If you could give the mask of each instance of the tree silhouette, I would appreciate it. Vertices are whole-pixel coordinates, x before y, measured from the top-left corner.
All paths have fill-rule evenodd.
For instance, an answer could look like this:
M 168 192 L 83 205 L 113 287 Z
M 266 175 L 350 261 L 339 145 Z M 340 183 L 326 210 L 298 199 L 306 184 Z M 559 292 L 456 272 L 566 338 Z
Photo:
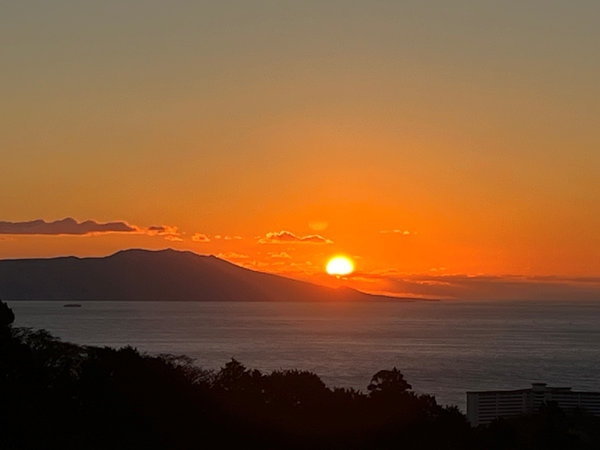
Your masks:
M 241 363 L 234 358 L 232 358 L 217 374 L 214 381 L 214 387 L 226 392 L 249 392 L 256 391 L 259 387 L 262 376 L 261 372 L 257 370 L 249 370 Z
M 284 405 L 292 408 L 316 405 L 330 393 L 323 381 L 315 374 L 307 371 L 295 370 L 283 370 L 281 371 L 275 371 L 265 377 L 264 389 L 267 402 L 278 405 Z
M 498 422 L 473 429 L 458 408 L 439 406 L 433 396 L 415 393 L 397 368 L 376 372 L 368 387 L 369 395 L 353 389 L 329 389 L 315 373 L 299 370 L 281 370 L 263 374 L 232 359 L 217 373 L 196 368 L 188 357 L 144 354 L 131 347 L 120 348 L 81 346 L 64 342 L 45 331 L 10 327 L 15 317 L 6 304 L 0 302 L 0 329 L 3 333 L 0 346 L 0 449 L 98 450 L 108 448 L 119 450 L 166 448 L 174 450 L 194 450 L 219 443 L 220 448 L 352 449 L 465 450 L 600 449 L 600 418 L 584 412 L 561 411 L 556 405 L 549 405 L 536 414 Z
M 405 381 L 403 374 L 395 367 L 390 370 L 380 370 L 373 376 L 370 383 L 367 388 L 371 396 L 374 397 L 384 393 L 387 396 L 395 396 L 407 394 L 412 388 L 412 387 L 409 383 Z
M 0 300 L 0 327 L 7 327 L 11 325 L 14 321 L 15 317 L 13 312 L 11 308 L 7 304 Z

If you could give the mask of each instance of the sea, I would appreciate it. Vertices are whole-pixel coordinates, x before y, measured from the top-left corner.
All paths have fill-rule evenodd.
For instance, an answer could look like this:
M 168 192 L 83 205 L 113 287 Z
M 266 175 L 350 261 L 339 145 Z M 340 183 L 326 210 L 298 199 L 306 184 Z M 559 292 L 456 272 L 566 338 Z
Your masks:
M 82 307 L 65 307 L 62 301 L 8 301 L 16 316 L 15 326 L 45 329 L 65 341 L 88 345 L 119 347 L 132 346 L 150 354 L 168 353 L 189 356 L 201 368 L 217 370 L 234 357 L 247 367 L 267 372 L 282 369 L 303 369 L 316 373 L 329 387 L 352 387 L 365 392 L 371 378 L 378 370 L 398 367 L 415 392 L 433 394 L 440 404 L 457 406 L 464 411 L 466 406 L 466 391 L 528 388 L 532 382 L 545 382 L 552 386 L 568 386 L 577 390 L 600 391 L 600 302 L 583 301 L 435 301 L 355 303 L 191 302 L 125 302 L 105 301 L 81 302 Z

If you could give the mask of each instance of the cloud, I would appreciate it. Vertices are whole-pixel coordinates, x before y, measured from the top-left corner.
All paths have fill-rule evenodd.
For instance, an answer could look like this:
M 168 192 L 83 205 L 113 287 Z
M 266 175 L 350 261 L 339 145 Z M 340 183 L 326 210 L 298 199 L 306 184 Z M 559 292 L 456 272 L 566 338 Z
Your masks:
M 228 260 L 232 261 L 245 260 L 249 258 L 249 256 L 247 255 L 234 252 L 227 252 L 225 253 L 218 253 L 216 256 L 219 258 Z
M 179 235 L 178 227 L 165 225 L 159 226 L 152 226 L 145 229 L 139 227 L 137 228 L 151 236 L 158 235 L 158 236 L 171 235 L 171 236 L 175 235 Z
M 391 234 L 407 236 L 413 234 L 409 230 L 393 229 L 391 230 L 382 230 L 381 229 L 380 234 Z
M 175 226 L 163 225 L 160 226 L 151 226 L 147 228 L 140 227 L 136 227 L 140 233 L 145 234 L 151 236 L 159 236 L 163 237 L 167 240 L 174 242 L 179 242 L 184 241 L 178 229 L 179 228 Z
M 192 237 L 192 241 L 197 242 L 210 242 L 210 238 L 205 234 L 201 233 L 195 233 Z
M 243 238 L 242 236 L 236 235 L 230 236 L 232 235 L 214 235 L 215 239 L 222 240 L 228 240 L 226 241 L 233 240 L 242 240 Z
M 177 227 L 165 225 L 159 226 L 143 227 L 129 224 L 124 221 L 117 221 L 104 223 L 100 223 L 93 220 L 87 220 L 80 222 L 70 217 L 64 219 L 50 222 L 40 219 L 23 222 L 16 222 L 0 221 L 0 235 L 45 235 L 49 236 L 70 235 L 84 236 L 111 233 L 125 233 L 140 234 L 150 236 L 160 236 L 171 241 L 183 241 Z
M 513 275 L 496 276 L 484 275 L 466 275 L 462 274 L 446 275 L 431 274 L 421 275 L 397 275 L 386 273 L 377 274 L 373 273 L 369 274 L 361 273 L 361 277 L 381 280 L 386 291 L 401 295 L 448 299 L 479 300 L 594 300 L 600 299 L 600 277 L 532 277 Z
M 332 241 L 321 236 L 317 235 L 298 236 L 288 231 L 281 231 L 279 232 L 268 232 L 265 237 L 259 239 L 258 243 L 261 244 L 284 243 L 302 243 L 325 244 L 332 244 Z
M 292 257 L 286 252 L 282 252 L 284 251 L 280 252 L 268 252 L 268 254 L 271 258 L 276 259 L 289 259 Z
M 135 232 L 139 231 L 138 227 L 133 226 L 121 221 L 115 222 L 101 223 L 91 220 L 79 222 L 72 218 L 65 218 L 65 219 L 49 222 L 40 219 L 31 221 L 21 222 L 14 222 L 0 221 L 0 234 L 19 235 L 83 235 L 99 233 L 112 233 Z
M 244 255 L 236 258 L 235 254 L 228 253 L 216 255 L 249 269 L 269 272 L 304 280 L 315 282 L 314 275 L 322 271 L 321 266 L 315 266 L 311 261 L 304 261 L 290 262 L 290 260 L 285 258 L 279 259 L 258 260 L 253 257 L 249 257 Z

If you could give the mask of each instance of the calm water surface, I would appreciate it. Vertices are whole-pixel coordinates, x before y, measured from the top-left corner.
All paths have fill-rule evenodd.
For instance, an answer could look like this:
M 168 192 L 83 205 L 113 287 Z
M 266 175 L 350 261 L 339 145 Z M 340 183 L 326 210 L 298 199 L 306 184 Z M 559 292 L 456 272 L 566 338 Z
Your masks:
M 16 315 L 16 326 L 44 328 L 64 340 L 82 344 L 118 346 L 130 345 L 147 352 L 185 354 L 194 358 L 197 364 L 205 368 L 217 369 L 234 357 L 249 367 L 267 371 L 290 368 L 306 369 L 315 372 L 330 386 L 356 387 L 364 391 L 372 375 L 380 369 L 398 367 L 416 391 L 435 394 L 440 403 L 465 407 L 465 390 L 524 388 L 537 381 L 584 390 L 600 390 L 600 302 L 471 302 L 461 301 L 394 303 L 281 303 L 101 302 L 85 302 L 81 308 L 65 308 L 61 302 L 9 302 Z

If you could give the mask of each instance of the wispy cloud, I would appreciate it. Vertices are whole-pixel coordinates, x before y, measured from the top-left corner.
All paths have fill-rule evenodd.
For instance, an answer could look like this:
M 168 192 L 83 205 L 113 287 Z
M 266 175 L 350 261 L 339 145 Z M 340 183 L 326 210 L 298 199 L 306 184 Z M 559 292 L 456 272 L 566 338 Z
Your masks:
M 210 242 L 210 238 L 205 234 L 201 233 L 195 233 L 192 237 L 192 241 L 197 242 Z
M 389 234 L 407 236 L 413 234 L 415 234 L 408 230 L 397 229 L 394 229 L 390 230 L 382 230 L 378 233 L 383 234 Z
M 300 262 L 302 261 L 292 262 L 286 258 L 274 258 L 267 260 L 258 260 L 248 256 L 242 255 L 237 258 L 235 254 L 228 253 L 216 255 L 234 263 L 253 270 L 265 271 L 271 273 L 275 273 L 295 278 L 304 279 L 315 282 L 311 277 L 321 269 L 315 266 L 310 261 Z
M 41 219 L 23 222 L 16 222 L 0 221 L 0 234 L 21 235 L 83 235 L 99 233 L 112 233 L 116 232 L 123 233 L 139 231 L 139 228 L 128 224 L 122 221 L 104 223 L 100 223 L 93 220 L 88 220 L 79 222 L 72 218 L 65 218 L 65 219 L 49 222 Z
M 248 255 L 247 255 L 234 252 L 227 252 L 223 253 L 218 253 L 216 256 L 222 259 L 225 259 L 234 262 L 244 261 L 250 258 L 249 257 Z
M 137 227 L 140 232 L 147 235 L 152 236 L 159 236 L 163 237 L 167 240 L 175 242 L 179 242 L 184 241 L 178 229 L 178 227 L 166 225 L 162 225 L 160 226 L 153 226 L 146 228 L 141 227 Z
M 273 259 L 289 259 L 292 257 L 286 252 L 282 252 L 268 252 L 268 255 Z
M 174 242 L 179 242 L 183 241 L 181 234 L 177 226 L 163 225 L 158 226 L 151 226 L 146 228 L 142 227 L 136 227 L 139 232 L 151 236 L 158 236 L 162 237 L 167 240 Z
M 152 226 L 145 229 L 147 235 L 168 235 L 179 234 L 178 229 L 178 228 L 174 226 L 162 225 L 160 226 Z M 138 227 L 138 229 L 143 229 L 139 227 Z
M 312 235 L 302 236 L 298 236 L 288 231 L 281 231 L 279 232 L 268 232 L 265 237 L 259 239 L 258 244 L 263 244 L 296 243 L 328 244 L 330 244 L 334 242 L 321 236 L 316 234 Z
M 242 240 L 243 238 L 242 236 L 236 235 L 215 235 L 214 238 L 218 240 L 224 240 L 228 241 L 233 240 Z
M 380 281 L 386 291 L 402 295 L 437 298 L 449 298 L 469 300 L 600 300 L 600 277 L 544 277 L 508 275 L 500 276 L 454 274 L 450 275 L 427 274 L 423 275 L 404 275 L 387 273 L 375 274 L 362 273 L 358 275 L 363 279 L 375 279 Z

